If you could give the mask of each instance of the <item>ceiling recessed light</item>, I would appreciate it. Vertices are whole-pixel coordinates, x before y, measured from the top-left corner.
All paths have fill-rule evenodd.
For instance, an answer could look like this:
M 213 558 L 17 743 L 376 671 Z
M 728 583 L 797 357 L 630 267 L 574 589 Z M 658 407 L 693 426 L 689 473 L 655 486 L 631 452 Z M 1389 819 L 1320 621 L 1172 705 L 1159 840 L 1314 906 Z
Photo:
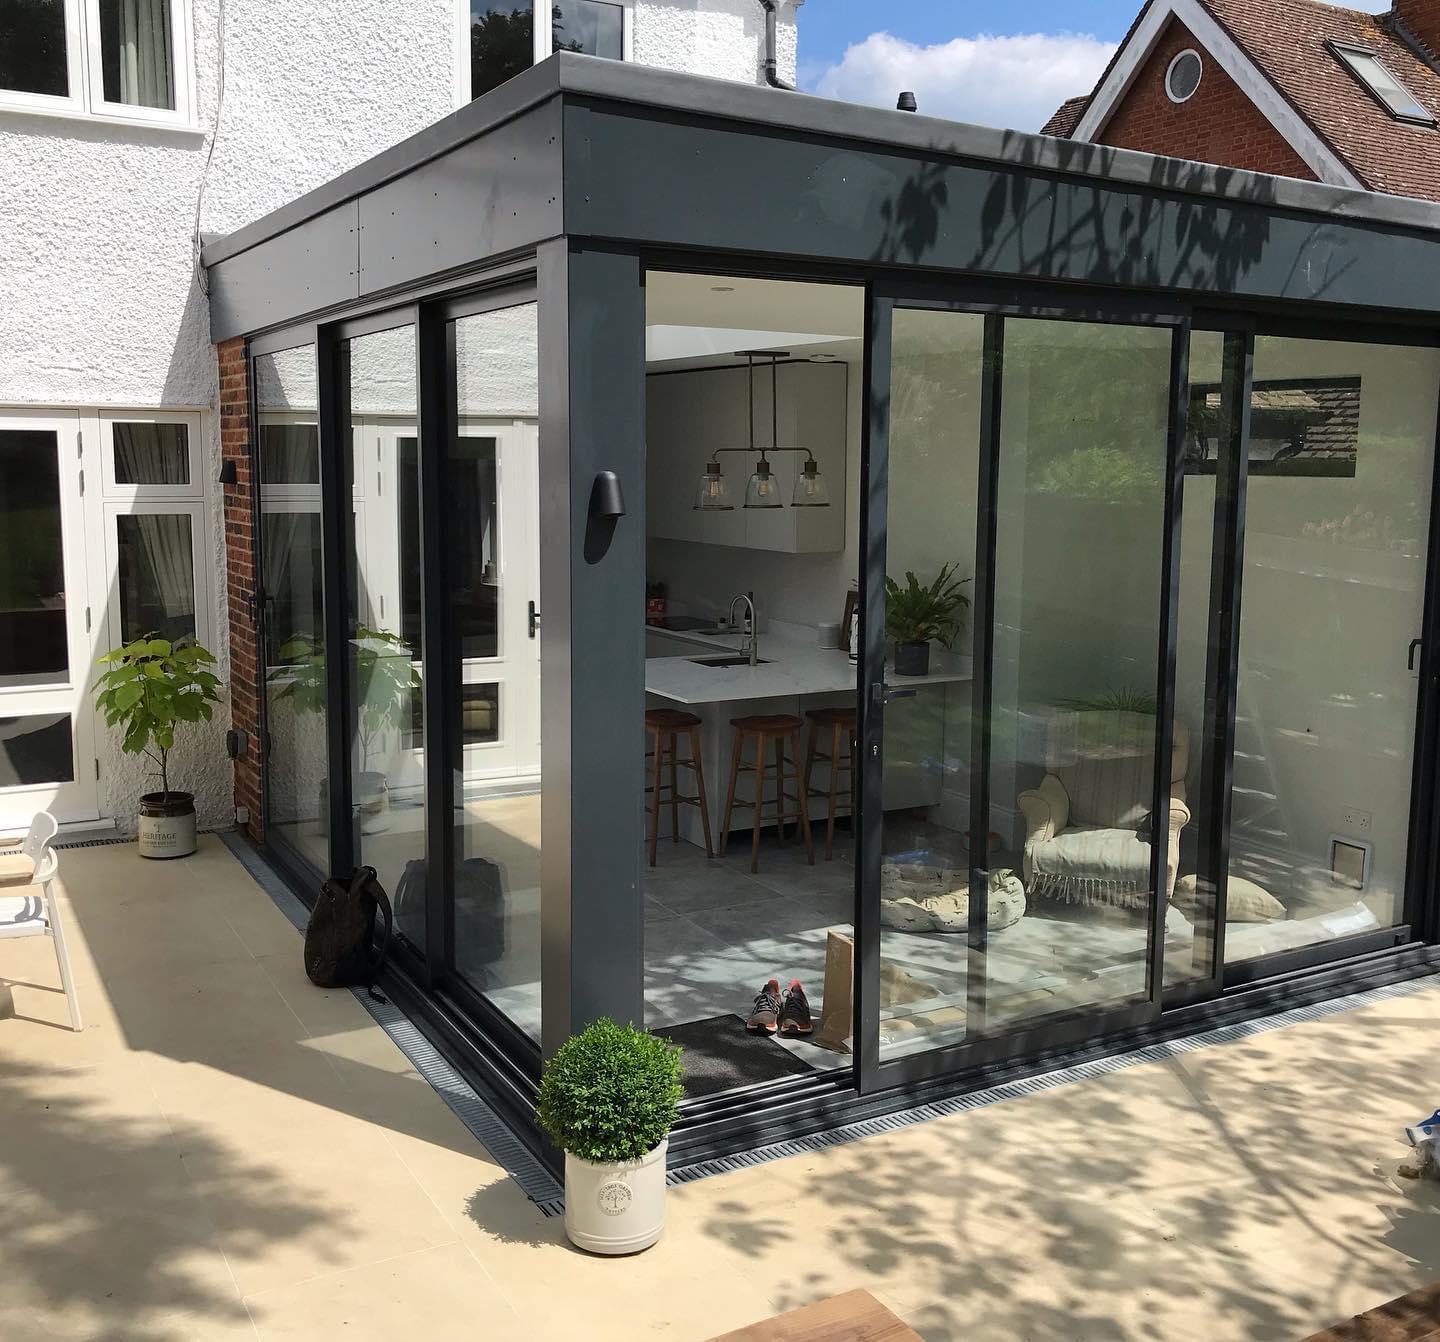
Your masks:
M 734 286 L 712 286 L 712 292 L 721 293 L 729 293 L 734 292 Z

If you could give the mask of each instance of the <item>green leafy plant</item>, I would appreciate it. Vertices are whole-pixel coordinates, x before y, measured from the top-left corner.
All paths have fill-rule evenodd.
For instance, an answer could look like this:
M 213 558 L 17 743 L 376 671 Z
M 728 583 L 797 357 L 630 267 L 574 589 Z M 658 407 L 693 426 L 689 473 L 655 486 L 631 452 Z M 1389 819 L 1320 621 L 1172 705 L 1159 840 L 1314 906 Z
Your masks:
M 368 771 L 370 755 L 377 737 L 384 731 L 402 728 L 409 722 L 415 695 L 422 683 L 412 659 L 412 649 L 404 639 L 392 632 L 358 627 L 352 646 L 357 735 L 361 754 L 361 769 Z M 314 635 L 299 632 L 279 648 L 279 656 L 286 665 L 280 673 L 289 679 L 276 698 L 290 699 L 299 711 L 322 713 L 326 705 L 326 659 L 323 645 Z
M 929 585 L 922 585 L 913 572 L 906 570 L 904 587 L 886 576 L 886 632 L 899 643 L 938 641 L 947 648 L 952 648 L 961 628 L 959 613 L 970 608 L 970 599 L 962 589 L 971 579 L 955 579 L 956 565 L 946 564 Z
M 540 1124 L 556 1145 L 579 1158 L 596 1163 L 614 1163 L 638 1160 L 659 1145 L 675 1122 L 682 1093 L 680 1048 L 642 1030 L 603 1018 L 563 1044 L 546 1066 L 539 1091 L 538 1116 Z
M 1102 695 L 1092 698 L 1067 699 L 1059 701 L 1059 707 L 1075 712 L 1110 712 L 1154 716 L 1159 711 L 1154 693 L 1127 686 L 1117 689 L 1109 688 Z
M 168 765 L 177 723 L 211 720 L 218 695 L 219 678 L 206 668 L 216 663 L 213 654 L 187 637 L 173 642 L 157 637 L 145 637 L 100 656 L 97 664 L 108 667 L 92 686 L 97 709 L 103 713 L 108 727 L 123 726 L 122 750 L 130 754 L 146 754 L 159 767 L 162 795 L 169 800 Z

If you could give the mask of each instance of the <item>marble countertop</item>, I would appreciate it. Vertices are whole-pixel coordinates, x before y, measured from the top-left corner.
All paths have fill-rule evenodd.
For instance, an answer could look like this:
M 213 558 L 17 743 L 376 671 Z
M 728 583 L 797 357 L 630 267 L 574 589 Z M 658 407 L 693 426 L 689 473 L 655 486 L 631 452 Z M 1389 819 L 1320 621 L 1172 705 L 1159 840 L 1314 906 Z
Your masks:
M 717 667 L 701 665 L 688 656 L 652 658 L 646 660 L 646 692 L 685 705 L 855 692 L 858 671 L 845 651 L 819 647 L 812 636 L 810 641 L 762 632 L 760 639 L 760 664 L 756 666 Z M 937 670 L 924 677 L 888 676 L 887 683 L 895 690 L 968 682 L 972 678 L 969 671 Z M 667 636 L 696 644 L 698 657 L 733 655 L 738 648 L 738 635 L 684 636 L 666 630 Z

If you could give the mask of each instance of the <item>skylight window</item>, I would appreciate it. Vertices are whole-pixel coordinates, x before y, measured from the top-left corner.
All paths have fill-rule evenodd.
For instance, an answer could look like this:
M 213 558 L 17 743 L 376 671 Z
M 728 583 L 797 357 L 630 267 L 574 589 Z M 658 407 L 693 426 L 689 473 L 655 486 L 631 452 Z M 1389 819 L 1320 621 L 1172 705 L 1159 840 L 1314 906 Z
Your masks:
M 1413 124 L 1435 127 L 1436 118 L 1383 63 L 1377 54 L 1363 47 L 1331 42 L 1330 47 L 1337 57 L 1366 89 L 1395 119 Z

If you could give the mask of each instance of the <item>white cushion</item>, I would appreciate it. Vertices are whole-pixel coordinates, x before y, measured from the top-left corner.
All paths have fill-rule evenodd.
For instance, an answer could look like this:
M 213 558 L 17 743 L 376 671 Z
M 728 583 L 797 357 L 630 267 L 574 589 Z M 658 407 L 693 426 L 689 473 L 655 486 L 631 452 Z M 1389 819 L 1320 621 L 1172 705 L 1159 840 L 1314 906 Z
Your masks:
M 1227 895 L 1227 922 L 1267 922 L 1283 919 L 1288 915 L 1285 906 L 1261 886 L 1246 878 L 1232 874 L 1228 878 Z M 1179 878 L 1175 884 L 1174 904 L 1191 917 L 1196 916 L 1198 876 L 1192 874 Z

